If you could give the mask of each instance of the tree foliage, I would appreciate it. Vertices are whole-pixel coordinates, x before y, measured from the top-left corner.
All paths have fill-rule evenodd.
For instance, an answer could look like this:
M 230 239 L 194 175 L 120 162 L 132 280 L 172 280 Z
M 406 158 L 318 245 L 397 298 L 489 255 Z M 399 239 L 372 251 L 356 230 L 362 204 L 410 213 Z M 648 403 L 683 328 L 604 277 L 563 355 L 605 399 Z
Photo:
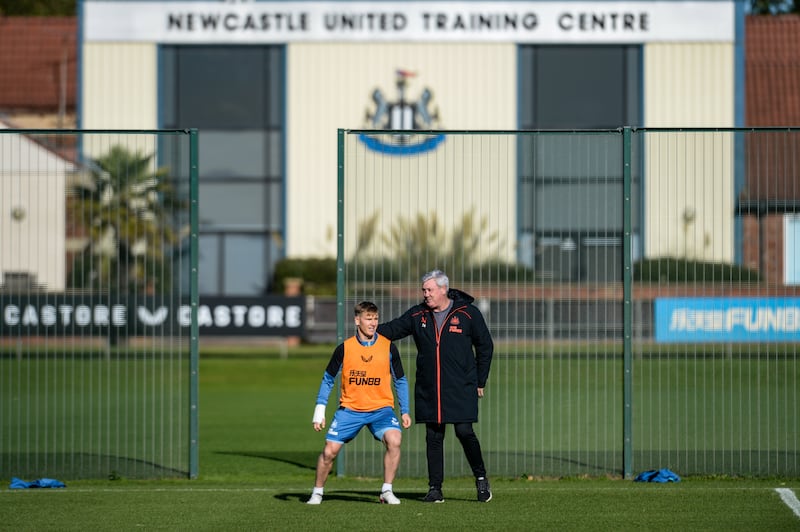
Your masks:
M 0 0 L 0 15 L 9 16 L 75 16 L 77 12 L 76 6 L 77 0 Z
M 377 280 L 414 281 L 425 271 L 437 267 L 448 272 L 452 278 L 466 278 L 472 276 L 474 272 L 493 267 L 502 269 L 504 264 L 497 251 L 502 245 L 497 231 L 487 231 L 487 220 L 468 211 L 463 214 L 459 222 L 447 228 L 441 223 L 436 215 L 421 212 L 409 217 L 400 216 L 386 232 L 378 232 L 379 212 L 360 221 L 357 234 L 357 244 L 354 254 L 349 260 L 348 276 L 363 280 Z
M 75 258 L 69 284 L 72 288 L 96 291 L 114 291 L 145 294 L 162 293 L 171 287 L 171 257 L 178 251 L 181 235 L 187 233 L 178 227 L 176 214 L 186 209 L 186 203 L 178 199 L 166 168 L 152 169 L 152 155 L 133 154 L 123 147 L 115 146 L 105 155 L 97 159 L 88 179 L 75 186 L 69 208 L 71 218 L 88 236 L 84 249 Z
M 420 213 L 411 218 L 400 217 L 387 234 L 381 235 L 385 248 L 394 250 L 394 258 L 400 265 L 409 265 L 419 263 L 433 265 L 445 270 L 453 271 L 465 264 L 475 264 L 481 261 L 479 254 L 481 248 L 488 249 L 497 244 L 498 236 L 496 232 L 486 233 L 483 228 L 487 226 L 485 218 L 477 222 L 473 212 L 465 212 L 462 217 L 460 224 L 455 227 L 448 236 L 436 216 Z
M 800 1 L 794 0 L 749 0 L 748 6 L 751 14 L 758 15 L 773 15 L 788 14 L 792 13 L 796 14 L 800 14 Z

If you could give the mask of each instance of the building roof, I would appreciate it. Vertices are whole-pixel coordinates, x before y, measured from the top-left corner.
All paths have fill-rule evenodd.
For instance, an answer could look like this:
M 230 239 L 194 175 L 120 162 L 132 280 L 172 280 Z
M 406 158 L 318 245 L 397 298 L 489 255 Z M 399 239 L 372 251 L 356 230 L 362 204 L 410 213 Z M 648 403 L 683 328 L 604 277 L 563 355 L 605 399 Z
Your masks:
M 747 16 L 745 27 L 745 82 L 746 98 L 745 125 L 756 127 L 785 126 L 800 126 L 800 15 L 783 15 L 779 16 Z
M 800 15 L 781 15 L 777 16 L 747 16 L 745 26 L 745 127 L 800 127 Z M 800 131 L 777 130 L 772 132 L 745 133 L 747 150 L 745 187 L 739 196 L 738 213 L 774 213 L 797 212 L 800 205 Z
M 40 172 L 44 169 L 49 172 L 53 171 L 60 172 L 72 172 L 76 170 L 77 166 L 74 158 L 66 157 L 61 153 L 65 150 L 60 150 L 50 144 L 48 135 L 38 135 L 18 134 L 15 127 L 10 127 L 7 123 L 0 119 L 0 130 L 14 130 L 14 132 L 6 132 L 0 133 L 0 138 L 5 149 L 4 156 L 0 158 L 0 175 L 10 175 L 35 173 Z
M 76 100 L 77 44 L 77 17 L 0 17 L 0 109 L 11 110 L 37 110 L 56 111 L 63 97 L 65 109 L 74 109 Z

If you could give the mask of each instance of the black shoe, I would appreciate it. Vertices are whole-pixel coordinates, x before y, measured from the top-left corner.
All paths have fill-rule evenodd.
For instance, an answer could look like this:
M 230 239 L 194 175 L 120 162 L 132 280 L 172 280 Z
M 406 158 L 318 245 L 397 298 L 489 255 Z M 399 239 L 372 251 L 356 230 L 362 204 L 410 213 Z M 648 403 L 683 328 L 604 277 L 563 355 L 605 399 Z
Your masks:
M 489 502 L 492 498 L 492 494 L 489 483 L 488 479 L 481 477 L 476 479 L 477 497 L 478 502 Z
M 423 502 L 436 503 L 443 503 L 444 501 L 443 495 L 441 489 L 431 487 L 426 495 L 422 500 Z

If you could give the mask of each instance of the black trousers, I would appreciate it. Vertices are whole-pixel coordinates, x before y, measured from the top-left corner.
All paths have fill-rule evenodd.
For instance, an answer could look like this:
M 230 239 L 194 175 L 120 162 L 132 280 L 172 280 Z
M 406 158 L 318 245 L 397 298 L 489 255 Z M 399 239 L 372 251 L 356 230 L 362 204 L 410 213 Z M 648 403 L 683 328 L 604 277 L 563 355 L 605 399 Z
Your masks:
M 444 441 L 446 424 L 426 423 L 426 449 L 429 483 L 429 487 L 441 489 L 444 478 Z M 479 441 L 474 431 L 471 423 L 453 423 L 455 433 L 461 444 L 468 462 L 476 478 L 486 476 L 486 472 Z

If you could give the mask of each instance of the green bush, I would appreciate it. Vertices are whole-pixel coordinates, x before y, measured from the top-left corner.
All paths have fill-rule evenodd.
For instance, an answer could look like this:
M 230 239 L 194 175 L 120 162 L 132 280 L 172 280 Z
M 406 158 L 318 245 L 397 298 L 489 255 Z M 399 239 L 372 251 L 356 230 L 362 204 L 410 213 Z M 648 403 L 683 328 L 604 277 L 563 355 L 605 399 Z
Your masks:
M 285 258 L 276 263 L 271 292 L 283 294 L 286 287 L 286 279 L 293 278 L 302 279 L 303 284 L 302 289 L 303 293 L 309 295 L 336 295 L 336 258 Z
M 634 264 L 633 281 L 647 283 L 666 282 L 679 283 L 756 283 L 762 281 L 758 272 L 738 265 L 669 258 L 641 260 Z M 277 262 L 272 287 L 272 293 L 284 293 L 286 278 L 300 278 L 303 283 L 303 293 L 310 295 L 336 295 L 337 279 L 337 263 L 335 258 L 288 258 Z M 515 283 L 534 282 L 538 280 L 534 271 L 524 266 L 497 261 L 464 268 L 446 269 L 453 286 L 479 282 L 494 283 Z M 379 283 L 418 282 L 424 271 L 411 268 L 397 261 L 384 258 L 365 261 L 350 262 L 346 266 L 346 277 L 348 282 L 369 283 Z M 430 265 L 430 270 L 439 265 Z
M 726 282 L 735 283 L 755 283 L 761 280 L 758 272 L 738 265 L 723 263 L 714 263 L 672 258 L 660 258 L 640 261 L 634 264 L 633 280 L 640 282 L 693 282 L 716 283 Z
M 337 264 L 334 258 L 288 258 L 277 262 L 272 285 L 272 293 L 284 293 L 287 278 L 300 278 L 303 282 L 303 293 L 310 295 L 336 295 L 337 277 Z M 439 266 L 432 265 L 424 270 L 409 269 L 407 265 L 386 258 L 366 261 L 351 262 L 346 265 L 346 277 L 348 282 L 367 283 L 379 283 L 418 282 L 424 272 Z M 531 282 L 535 280 L 534 271 L 524 266 L 499 262 L 492 262 L 454 270 L 446 270 L 453 286 L 477 282 Z

